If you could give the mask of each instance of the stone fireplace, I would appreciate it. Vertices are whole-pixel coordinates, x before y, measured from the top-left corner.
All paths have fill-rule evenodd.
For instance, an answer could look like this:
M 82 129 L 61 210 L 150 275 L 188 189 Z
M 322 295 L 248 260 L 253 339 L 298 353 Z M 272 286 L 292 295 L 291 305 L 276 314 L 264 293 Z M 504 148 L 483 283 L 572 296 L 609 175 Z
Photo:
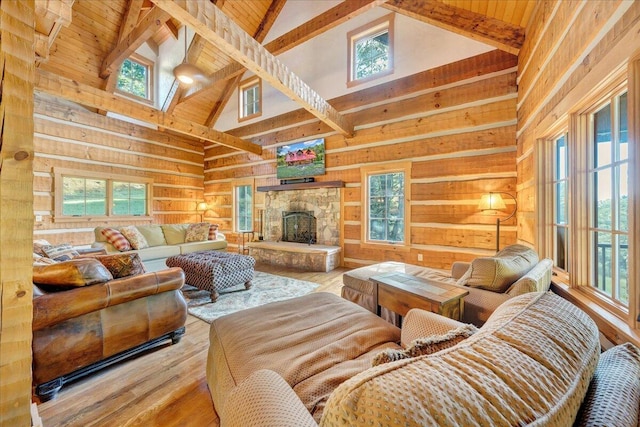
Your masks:
M 286 211 L 282 213 L 282 236 L 281 241 L 290 242 L 314 244 L 317 242 L 317 238 L 316 227 L 317 221 L 312 212 L 308 211 Z
M 315 243 L 322 245 L 339 246 L 340 216 L 340 188 L 313 188 L 304 190 L 270 191 L 265 195 L 264 236 L 264 241 L 296 241 L 294 240 L 285 240 L 284 217 L 285 212 L 301 212 L 315 218 L 314 237 Z M 305 225 L 305 216 L 300 216 L 290 225 L 298 224 L 298 235 L 301 234 L 300 227 Z M 307 239 L 303 243 L 309 243 Z

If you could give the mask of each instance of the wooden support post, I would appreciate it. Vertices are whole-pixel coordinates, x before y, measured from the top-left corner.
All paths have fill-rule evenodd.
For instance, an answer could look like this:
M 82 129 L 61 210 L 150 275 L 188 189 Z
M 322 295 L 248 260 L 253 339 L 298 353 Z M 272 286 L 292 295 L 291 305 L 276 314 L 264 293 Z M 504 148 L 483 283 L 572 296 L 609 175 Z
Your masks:
M 0 427 L 30 426 L 32 342 L 32 263 L 31 259 L 33 232 L 33 178 L 34 100 L 33 91 L 35 67 L 35 5 L 34 0 L 0 1 L 0 213 Z

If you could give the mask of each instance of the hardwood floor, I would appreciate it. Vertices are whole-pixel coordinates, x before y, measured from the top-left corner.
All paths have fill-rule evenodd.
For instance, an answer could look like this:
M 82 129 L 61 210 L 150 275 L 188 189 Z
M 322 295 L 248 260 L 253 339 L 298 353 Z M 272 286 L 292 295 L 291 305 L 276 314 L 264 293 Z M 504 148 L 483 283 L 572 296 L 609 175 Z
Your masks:
M 210 395 L 206 384 L 205 369 L 207 355 L 209 324 L 188 315 L 185 335 L 177 346 L 166 345 L 136 358 L 116 365 L 64 387 L 55 400 L 38 404 L 38 411 L 45 427 L 99 426 L 112 427 L 129 426 L 160 426 L 164 427 L 185 426 L 199 427 L 217 425 Z M 317 290 L 339 294 L 342 286 L 342 274 L 349 269 L 340 268 L 328 273 L 294 271 L 268 265 L 258 264 L 256 270 L 315 282 L 321 285 Z

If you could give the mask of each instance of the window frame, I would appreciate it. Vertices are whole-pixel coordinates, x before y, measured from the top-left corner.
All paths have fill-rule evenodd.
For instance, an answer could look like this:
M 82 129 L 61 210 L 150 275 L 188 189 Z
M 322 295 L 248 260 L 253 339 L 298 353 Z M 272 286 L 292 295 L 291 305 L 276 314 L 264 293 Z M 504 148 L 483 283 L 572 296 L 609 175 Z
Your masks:
M 73 169 L 59 168 L 54 168 L 54 201 L 55 201 L 53 222 L 76 222 L 101 220 L 118 221 L 153 221 L 153 178 L 148 178 L 134 177 L 102 173 L 82 171 Z M 98 179 L 106 181 L 106 215 L 64 215 L 63 210 L 64 194 L 63 181 L 65 177 L 70 177 L 84 179 Z M 143 184 L 146 188 L 145 215 L 118 215 L 113 213 L 113 182 L 121 182 L 137 184 Z
M 241 122 L 262 116 L 263 107 L 262 98 L 262 79 L 256 75 L 241 82 L 238 86 L 238 121 Z M 250 89 L 255 87 L 257 87 L 257 91 L 258 99 L 256 103 L 258 107 L 258 111 L 251 114 L 246 114 L 245 93 Z
M 410 251 L 411 245 L 410 237 L 411 221 L 411 176 L 412 162 L 398 162 L 388 164 L 363 166 L 360 168 L 361 172 L 361 199 L 362 211 L 361 234 L 361 247 L 365 248 L 386 249 L 405 252 Z M 375 175 L 384 175 L 398 172 L 404 173 L 404 225 L 403 242 L 380 241 L 370 239 L 369 220 L 369 177 Z
M 394 72 L 394 14 L 389 14 L 347 33 L 347 87 L 349 88 L 378 79 L 391 74 Z M 371 37 L 385 29 L 388 31 L 388 65 L 386 69 L 377 73 L 358 79 L 354 75 L 356 69 L 355 44 L 363 39 Z
M 118 69 L 118 76 L 116 77 L 115 88 L 115 92 L 129 98 L 147 103 L 153 105 L 154 103 L 154 62 L 138 54 L 134 53 L 124 60 Z M 147 68 L 147 82 L 146 82 L 148 98 L 142 97 L 130 92 L 128 92 L 119 88 L 117 80 L 122 71 L 122 66 L 126 60 L 129 60 L 139 64 Z
M 246 179 L 234 180 L 232 191 L 232 224 L 234 232 L 239 233 L 253 231 L 255 218 L 254 212 L 255 208 L 255 192 L 254 179 L 252 178 Z M 238 190 L 242 187 L 249 187 L 251 196 L 251 205 L 249 211 L 251 215 L 250 222 L 252 226 L 250 230 L 239 230 L 239 205 Z

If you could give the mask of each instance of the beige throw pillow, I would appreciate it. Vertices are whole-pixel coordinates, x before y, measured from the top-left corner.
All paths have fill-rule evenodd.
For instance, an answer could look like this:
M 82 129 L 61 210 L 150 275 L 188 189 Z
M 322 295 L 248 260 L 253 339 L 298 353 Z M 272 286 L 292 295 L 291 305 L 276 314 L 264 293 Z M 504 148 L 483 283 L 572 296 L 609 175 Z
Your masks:
M 134 250 L 143 249 L 149 247 L 149 245 L 145 238 L 139 231 L 135 226 L 127 226 L 121 228 L 120 232 L 124 235 L 131 245 Z
M 509 286 L 522 277 L 538 263 L 539 259 L 537 254 L 534 250 L 523 245 L 511 245 L 502 250 L 492 257 L 480 257 L 473 260 L 468 270 L 456 283 L 459 285 L 475 287 L 501 293 L 505 292 Z

